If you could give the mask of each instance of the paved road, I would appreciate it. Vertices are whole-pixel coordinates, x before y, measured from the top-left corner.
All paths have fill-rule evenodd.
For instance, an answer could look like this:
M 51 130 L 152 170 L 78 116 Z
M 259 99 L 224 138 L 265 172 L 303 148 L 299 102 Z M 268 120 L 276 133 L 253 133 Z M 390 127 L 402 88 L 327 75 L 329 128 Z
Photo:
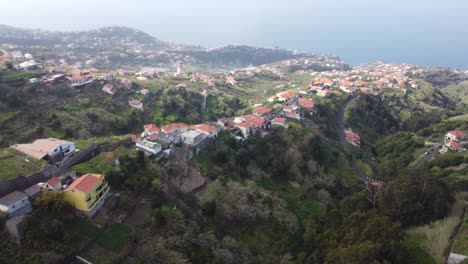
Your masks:
M 340 105 L 337 117 L 337 125 L 338 133 L 340 144 L 344 147 L 347 145 L 346 136 L 345 137 L 344 126 L 344 112 L 348 105 L 353 101 L 354 97 L 351 95 L 349 95 L 347 99 Z
M 340 105 L 337 117 L 337 126 L 339 139 L 340 143 L 343 147 L 343 148 L 347 148 L 348 146 L 344 130 L 344 112 L 348 105 L 353 101 L 354 97 L 351 95 L 349 95 L 344 102 Z M 359 169 L 354 159 L 351 162 L 352 168 L 357 176 L 363 181 L 366 183 L 379 182 L 381 181 L 379 181 L 365 176 L 363 172 Z
M 415 167 L 418 168 L 425 164 L 426 163 L 432 160 L 433 157 L 439 154 L 439 147 L 443 145 L 440 144 L 436 144 L 430 147 L 426 150 L 427 154 L 424 154 L 424 155 L 421 160 L 417 163 Z

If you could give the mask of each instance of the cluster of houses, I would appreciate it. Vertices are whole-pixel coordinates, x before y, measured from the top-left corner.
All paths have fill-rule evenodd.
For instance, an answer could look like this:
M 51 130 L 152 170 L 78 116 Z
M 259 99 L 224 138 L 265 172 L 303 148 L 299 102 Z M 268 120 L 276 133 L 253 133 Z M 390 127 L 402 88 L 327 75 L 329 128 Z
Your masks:
M 193 148 L 194 152 L 197 153 L 207 147 L 210 142 L 217 137 L 223 128 L 215 122 L 213 123 L 209 123 L 194 125 L 189 125 L 182 123 L 173 123 L 158 127 L 153 124 L 148 124 L 144 126 L 144 131 L 139 135 L 130 135 L 137 148 L 149 154 L 158 154 L 162 153 L 164 148 L 166 154 L 170 154 L 171 147 L 180 143 L 184 143 Z
M 363 65 L 358 66 L 351 70 L 341 71 L 343 70 L 336 70 L 320 72 L 303 72 L 311 75 L 313 80 L 309 84 L 309 89 L 317 91 L 318 95 L 323 96 L 327 89 L 337 88 L 347 93 L 352 93 L 357 92 L 366 93 L 383 88 L 391 88 L 404 89 L 409 88 L 418 89 L 419 87 L 418 83 L 407 75 L 410 74 L 419 74 L 424 72 L 424 69 L 412 65 L 400 64 L 393 64 L 381 62 Z
M 22 237 L 21 227 L 21 223 L 24 217 L 28 215 L 34 210 L 31 202 L 40 197 L 43 192 L 48 191 L 54 191 L 63 192 L 63 196 L 66 201 L 75 208 L 77 213 L 91 217 L 96 214 L 103 205 L 111 190 L 105 180 L 105 175 L 89 173 L 79 176 L 74 172 L 70 172 L 64 173 L 59 170 L 48 170 L 55 171 L 61 176 L 55 176 L 44 182 L 40 182 L 21 190 L 14 191 L 0 198 L 0 211 L 6 213 L 8 217 L 6 224 L 7 230 L 15 240 L 19 241 Z M 52 138 L 46 139 L 38 139 L 31 143 L 27 144 L 15 144 L 10 147 L 14 149 L 28 157 L 40 160 L 46 160 L 54 168 L 67 156 L 71 155 L 76 152 L 75 143 Z
M 459 152 L 463 152 L 467 150 L 463 146 L 468 144 L 468 138 L 466 134 L 463 131 L 459 130 L 454 130 L 452 131 L 447 132 L 444 138 L 444 144 L 440 150 L 439 152 L 441 153 L 445 153 L 449 150 L 457 151 Z
M 135 143 L 137 148 L 144 151 L 148 154 L 159 154 L 161 153 L 170 154 L 170 148 L 176 144 L 185 143 L 193 149 L 195 154 L 207 147 L 223 131 L 227 132 L 236 139 L 240 141 L 246 140 L 253 135 L 259 132 L 261 136 L 267 135 L 273 126 L 289 127 L 288 120 L 293 120 L 300 121 L 305 113 L 316 113 L 315 102 L 308 98 L 299 96 L 286 91 L 277 94 L 274 99 L 278 102 L 275 106 L 275 110 L 262 106 L 253 109 L 252 114 L 237 116 L 233 118 L 220 119 L 216 122 L 208 122 L 203 124 L 189 125 L 182 123 L 172 123 L 159 127 L 154 124 L 146 124 L 143 131 L 140 135 L 129 135 Z
M 44 191 L 56 191 L 63 192 L 64 200 L 74 207 L 79 214 L 85 215 L 90 217 L 95 215 L 103 205 L 110 193 L 110 189 L 106 181 L 104 175 L 88 173 L 79 177 L 74 176 L 53 177 L 45 183 L 38 183 L 22 191 L 15 191 L 0 198 L 0 211 L 7 213 L 8 219 L 5 224 L 6 229 L 14 240 L 19 241 L 23 238 L 23 231 L 21 227 L 21 223 L 25 216 L 29 215 L 34 210 L 31 202 L 41 196 Z
M 104 175 L 88 173 L 79 177 L 73 174 L 58 177 L 54 176 L 44 183 L 38 183 L 22 191 L 15 191 L 0 198 L 0 211 L 7 213 L 10 218 L 20 215 L 26 215 L 32 211 L 32 207 L 30 202 L 38 198 L 45 191 L 61 191 L 64 195 L 64 199 L 70 203 L 77 210 L 84 215 L 89 216 L 93 216 L 102 206 L 109 193 L 109 187 L 106 182 Z

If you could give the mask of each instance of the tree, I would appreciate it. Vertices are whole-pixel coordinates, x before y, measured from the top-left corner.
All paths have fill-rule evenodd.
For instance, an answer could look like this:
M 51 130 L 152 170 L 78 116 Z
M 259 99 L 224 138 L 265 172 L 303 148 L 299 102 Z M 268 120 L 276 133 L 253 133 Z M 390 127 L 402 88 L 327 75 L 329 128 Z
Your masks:
M 336 229 L 332 227 L 320 234 L 318 239 L 321 246 L 318 250 L 315 259 L 318 263 L 382 263 L 388 262 L 397 263 L 403 251 L 403 247 L 402 243 L 403 233 L 400 224 L 394 221 L 389 217 L 374 209 L 366 212 L 357 212 L 353 213 L 344 219 L 343 224 Z
M 14 69 L 14 66 L 12 62 L 8 61 L 7 61 L 4 63 L 6 68 L 11 70 Z
M 388 215 L 394 219 L 401 222 L 404 227 L 422 224 L 437 220 L 446 217 L 454 200 L 451 189 L 445 182 L 435 177 L 430 169 L 424 168 L 405 172 L 394 180 L 386 184 L 378 202 L 380 208 Z
M 64 197 L 64 193 L 60 191 L 45 191 L 36 201 L 35 203 L 40 207 L 46 210 L 50 210 L 55 212 L 66 213 L 70 213 L 73 209 L 72 205 L 68 202 L 66 201 Z

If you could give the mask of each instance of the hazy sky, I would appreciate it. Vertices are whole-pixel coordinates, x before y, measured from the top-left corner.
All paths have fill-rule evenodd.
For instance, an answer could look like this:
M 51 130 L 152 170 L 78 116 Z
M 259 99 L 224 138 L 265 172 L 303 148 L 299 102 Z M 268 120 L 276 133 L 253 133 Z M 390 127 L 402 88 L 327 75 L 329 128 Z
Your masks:
M 298 49 L 317 53 L 338 55 L 352 65 L 383 59 L 394 62 L 402 62 L 420 64 L 429 66 L 437 65 L 468 69 L 468 0 L 290 0 L 286 1 L 274 0 L 238 0 L 234 1 L 214 0 L 79 0 L 0 0 L 0 23 L 14 26 L 60 30 L 70 30 L 91 29 L 102 26 L 119 25 L 138 28 L 160 39 L 202 45 L 209 47 L 230 44 L 245 44 Z

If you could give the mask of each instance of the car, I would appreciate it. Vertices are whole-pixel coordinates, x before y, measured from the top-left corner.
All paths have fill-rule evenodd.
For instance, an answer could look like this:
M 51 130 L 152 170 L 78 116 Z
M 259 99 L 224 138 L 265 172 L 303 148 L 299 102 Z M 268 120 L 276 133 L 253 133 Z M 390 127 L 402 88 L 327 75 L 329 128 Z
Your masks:
M 430 153 L 426 151 L 424 154 L 424 155 L 428 155 Z

